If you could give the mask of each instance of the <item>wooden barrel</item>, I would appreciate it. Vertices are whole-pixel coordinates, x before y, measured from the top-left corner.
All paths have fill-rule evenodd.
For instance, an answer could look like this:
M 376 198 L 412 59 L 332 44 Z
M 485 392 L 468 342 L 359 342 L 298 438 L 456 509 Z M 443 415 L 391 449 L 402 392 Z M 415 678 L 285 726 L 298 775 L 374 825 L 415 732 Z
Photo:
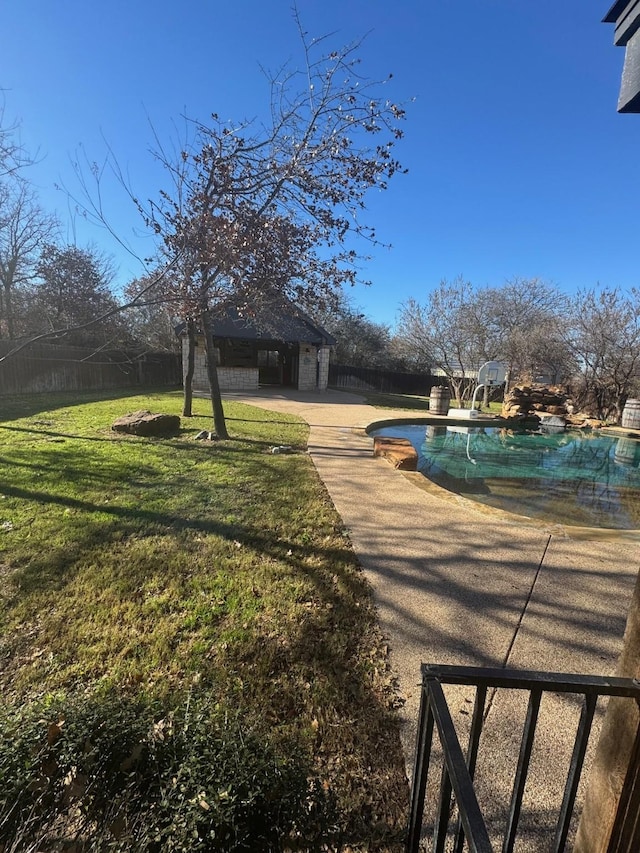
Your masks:
M 445 386 L 435 386 L 431 388 L 429 406 L 429 412 L 438 415 L 446 415 L 449 409 L 450 397 L 449 387 Z
M 447 430 L 446 426 L 428 425 L 426 429 L 425 440 L 426 445 L 430 445 L 438 441 L 438 439 L 445 435 L 446 435 Z
M 614 461 L 618 464 L 630 467 L 638 467 L 640 464 L 640 442 L 632 438 L 618 438 L 614 453 Z
M 622 427 L 629 429 L 640 429 L 640 399 L 628 399 L 623 409 L 621 423 Z

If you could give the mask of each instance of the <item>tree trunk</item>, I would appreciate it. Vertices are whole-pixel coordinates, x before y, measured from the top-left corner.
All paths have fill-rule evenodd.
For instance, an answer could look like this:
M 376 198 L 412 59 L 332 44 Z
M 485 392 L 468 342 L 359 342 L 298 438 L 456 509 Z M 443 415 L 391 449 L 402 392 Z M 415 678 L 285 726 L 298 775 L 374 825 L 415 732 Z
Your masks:
M 205 311 L 202 316 L 202 320 L 205 336 L 205 346 L 207 358 L 207 373 L 209 381 L 213 414 L 215 432 L 219 438 L 225 439 L 229 438 L 222 404 L 216 364 L 216 357 L 211 324 L 209 313 Z
M 640 712 L 633 699 L 611 697 L 606 712 L 592 770 L 589 775 L 584 807 L 578 829 L 574 853 L 630 853 L 637 850 L 640 832 L 636 813 L 629 810 L 629 804 L 638 795 L 640 764 L 638 733 L 640 721 Z M 640 575 L 635 588 L 628 616 L 622 651 L 616 673 L 620 677 L 640 678 Z
M 14 320 L 13 315 L 12 294 L 9 282 L 6 282 L 4 286 L 5 294 L 5 300 L 4 308 L 7 331 L 8 340 L 14 340 Z
M 193 389 L 192 385 L 195 368 L 195 351 L 196 341 L 194 320 L 191 318 L 187 318 L 187 338 L 188 342 L 187 365 L 187 369 L 184 381 L 184 398 L 182 415 L 185 417 L 192 417 L 192 405 Z
M 485 410 L 489 405 L 489 399 L 490 395 L 491 387 L 488 383 L 485 383 L 483 389 L 483 401 L 482 406 Z
M 463 405 L 463 380 L 457 379 L 452 376 L 449 379 L 453 393 L 453 397 L 457 406 L 461 408 Z

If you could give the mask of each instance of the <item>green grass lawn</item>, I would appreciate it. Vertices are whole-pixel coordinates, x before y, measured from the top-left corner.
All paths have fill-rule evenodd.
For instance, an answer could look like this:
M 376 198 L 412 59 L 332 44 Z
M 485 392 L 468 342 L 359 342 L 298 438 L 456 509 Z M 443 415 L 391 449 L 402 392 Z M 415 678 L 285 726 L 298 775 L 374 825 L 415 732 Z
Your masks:
M 387 408 L 413 410 L 417 410 L 428 416 L 430 396 L 425 396 L 367 391 L 357 392 L 353 393 L 361 393 L 368 404 L 380 408 Z M 502 407 L 502 402 L 490 402 L 487 408 L 480 405 L 480 410 L 486 414 L 500 414 Z M 450 402 L 450 407 L 460 407 L 458 401 L 454 399 Z M 466 402 L 463 406 L 468 408 L 470 403 Z
M 11 769 L 14 788 L 0 791 L 0 850 L 22 849 L 11 834 L 28 813 L 34 832 L 63 845 L 72 835 L 89 849 L 180 850 L 184 834 L 191 850 L 314 849 L 395 849 L 404 825 L 407 793 L 394 709 L 396 697 L 368 588 L 341 523 L 305 451 L 308 428 L 298 418 L 225 402 L 230 441 L 197 442 L 194 435 L 211 424 L 206 400 L 194 400 L 194 418 L 183 420 L 179 436 L 161 440 L 112 433 L 111 424 L 118 416 L 139 409 L 180 414 L 180 393 L 152 393 L 142 396 L 110 397 L 52 396 L 0 398 L 0 683 L 4 701 L 0 723 L 0 780 Z M 245 835 L 250 800 L 258 792 L 265 810 L 293 801 L 301 814 L 279 814 L 280 839 L 258 843 Z M 115 795 L 98 797 L 97 768 L 113 760 L 114 740 L 128 753 L 107 777 L 141 798 L 133 816 Z M 171 744 L 167 787 L 158 789 L 165 753 Z M 218 731 L 217 750 L 205 767 L 198 757 L 212 749 Z M 272 445 L 292 445 L 292 454 L 270 454 Z M 282 788 L 288 767 L 297 798 Z M 94 762 L 80 773 L 78 752 Z M 250 745 L 260 773 L 244 754 Z M 181 788 L 185 766 L 196 767 Z M 155 827 L 148 843 L 141 824 Z M 178 741 L 186 757 L 176 763 Z M 245 769 L 250 778 L 236 790 Z M 9 794 L 18 798 L 11 812 Z
M 428 415 L 429 401 L 429 396 L 425 396 L 367 391 L 357 391 L 353 393 L 361 393 L 369 405 L 375 406 L 381 408 L 390 408 L 397 409 L 418 410 Z

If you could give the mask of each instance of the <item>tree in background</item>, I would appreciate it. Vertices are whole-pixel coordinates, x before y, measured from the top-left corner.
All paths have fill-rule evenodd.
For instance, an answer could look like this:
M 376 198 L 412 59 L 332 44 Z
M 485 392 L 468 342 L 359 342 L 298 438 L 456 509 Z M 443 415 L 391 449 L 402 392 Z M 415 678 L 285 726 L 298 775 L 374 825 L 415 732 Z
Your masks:
M 581 291 L 571 304 L 568 320 L 567 339 L 578 365 L 579 377 L 574 389 L 577 404 L 603 418 L 613 415 L 619 419 L 628 396 L 640 392 L 640 293 L 633 288 L 629 295 L 616 288 L 592 288 Z
M 406 356 L 422 367 L 436 367 L 446 376 L 455 397 L 461 401 L 469 400 L 475 382 L 477 370 L 484 361 L 495 360 L 505 363 L 510 381 L 532 382 L 543 376 L 551 382 L 565 381 L 572 375 L 575 364 L 572 352 L 565 340 L 567 300 L 555 287 L 537 279 L 512 279 L 499 286 L 478 288 L 458 277 L 451 284 L 443 280 L 429 295 L 424 306 L 413 299 L 402 305 L 397 332 L 398 342 Z
M 574 366 L 571 353 L 564 340 L 564 328 L 568 301 L 558 288 L 538 278 L 528 279 L 514 278 L 497 287 L 484 288 L 478 291 L 476 299 L 484 304 L 484 321 L 488 330 L 487 337 L 488 345 L 486 351 L 495 353 L 492 357 L 505 363 L 510 381 L 532 382 L 542 375 L 554 383 L 565 381 L 570 377 Z
M 182 417 L 192 417 L 193 379 L 195 371 L 195 352 L 197 336 L 195 321 L 190 315 L 192 308 L 190 300 L 185 300 L 184 289 L 181 282 L 177 280 L 171 269 L 156 270 L 156 271 L 133 281 L 125 289 L 125 295 L 128 300 L 137 300 L 136 310 L 130 314 L 130 331 L 136 343 L 145 345 L 151 349 L 172 352 L 182 352 L 181 340 L 175 332 L 184 317 L 184 332 L 188 342 L 186 370 L 183 375 L 183 402 Z
M 49 242 L 43 248 L 35 268 L 37 279 L 30 289 L 28 321 L 31 325 L 31 332 L 47 328 L 57 331 L 69 343 L 82 346 L 117 346 L 129 340 L 128 333 L 117 310 L 118 306 L 110 288 L 114 273 L 111 261 L 94 248 L 82 249 L 73 245 L 60 247 Z M 102 323 L 94 324 L 95 318 L 110 314 Z
M 459 277 L 450 283 L 444 279 L 429 293 L 426 304 L 422 305 L 412 298 L 401 306 L 397 330 L 398 341 L 406 358 L 411 360 L 417 369 L 438 368 L 450 384 L 454 397 L 462 403 L 470 398 L 478 367 L 491 356 L 487 354 L 485 335 L 485 324 L 479 321 L 478 310 L 481 306 L 471 283 Z
M 390 152 L 402 134 L 399 124 L 405 112 L 384 96 L 383 83 L 368 81 L 358 73 L 357 44 L 323 54 L 324 40 L 310 41 L 300 29 L 305 62 L 300 72 L 286 68 L 271 79 L 270 121 L 268 125 L 229 125 L 213 115 L 209 124 L 194 123 L 195 139 L 174 162 L 160 153 L 160 158 L 172 179 L 172 189 L 162 192 L 157 203 L 138 204 L 147 222 L 160 238 L 164 257 L 174 264 L 181 281 L 183 305 L 189 306 L 187 317 L 200 323 L 204 331 L 215 428 L 220 437 L 227 435 L 216 372 L 210 309 L 230 298 L 239 310 L 248 314 L 284 299 L 304 300 L 306 304 L 327 304 L 342 285 L 356 282 L 358 255 L 351 242 L 354 236 L 376 241 L 375 231 L 361 222 L 368 190 L 383 189 L 400 167 Z
M 25 306 L 25 292 L 34 275 L 35 265 L 42 244 L 53 237 L 57 229 L 57 219 L 43 211 L 34 192 L 20 172 L 34 162 L 17 139 L 18 125 L 6 122 L 4 100 L 0 104 L 0 339 L 12 340 L 23 333 L 22 322 Z
M 22 179 L 11 176 L 0 184 L 0 338 L 14 340 L 26 332 L 23 321 L 27 293 L 36 275 L 36 267 L 41 249 L 46 242 L 52 239 L 58 227 L 56 218 L 44 212 L 38 202 L 32 189 Z
M 349 309 L 337 317 L 325 327 L 337 339 L 334 351 L 335 361 L 340 364 L 352 366 L 393 369 L 397 360 L 392 351 L 390 328 L 384 324 L 376 323 L 357 310 Z
M 372 320 L 365 315 L 362 310 L 355 308 L 343 293 L 338 293 L 332 307 L 319 310 L 312 305 L 308 311 L 314 321 L 329 332 L 336 341 L 331 353 L 331 360 L 338 364 L 356 367 L 368 367 L 382 369 L 404 369 L 404 361 L 395 350 L 390 326 Z
M 6 107 L 4 99 L 4 92 L 0 91 L 0 181 L 4 181 L 8 178 L 17 176 L 23 169 L 34 163 L 34 159 L 25 149 L 18 138 L 19 124 L 6 119 Z
M 157 295 L 160 286 L 157 279 L 160 271 L 156 271 L 131 281 L 123 290 L 127 302 L 142 297 L 137 303 L 135 311 L 128 312 L 126 320 L 129 334 L 136 344 L 157 352 L 179 352 L 180 345 L 176 330 L 181 314 L 178 306 L 171 299 Z M 166 278 L 169 274 L 162 277 L 164 291 L 168 287 Z

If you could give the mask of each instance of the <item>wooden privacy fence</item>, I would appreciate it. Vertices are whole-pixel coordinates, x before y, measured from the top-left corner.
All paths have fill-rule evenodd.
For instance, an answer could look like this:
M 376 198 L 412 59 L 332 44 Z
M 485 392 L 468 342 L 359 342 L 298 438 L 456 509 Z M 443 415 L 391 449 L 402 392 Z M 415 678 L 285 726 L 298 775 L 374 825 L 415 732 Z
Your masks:
M 181 358 L 177 353 L 137 353 L 129 351 L 100 351 L 68 346 L 55 346 L 48 344 L 35 344 L 22 351 L 0 362 L 0 394 L 23 394 L 43 392 L 76 391 L 128 388 L 141 386 L 178 387 L 182 382 Z M 13 346 L 8 343 L 0 343 L 0 358 L 9 352 Z
M 440 384 L 443 380 L 432 376 L 428 373 L 413 374 L 380 369 L 331 364 L 329 368 L 329 385 L 339 388 L 376 391 L 387 393 L 395 393 L 414 394 L 428 396 L 432 386 Z

